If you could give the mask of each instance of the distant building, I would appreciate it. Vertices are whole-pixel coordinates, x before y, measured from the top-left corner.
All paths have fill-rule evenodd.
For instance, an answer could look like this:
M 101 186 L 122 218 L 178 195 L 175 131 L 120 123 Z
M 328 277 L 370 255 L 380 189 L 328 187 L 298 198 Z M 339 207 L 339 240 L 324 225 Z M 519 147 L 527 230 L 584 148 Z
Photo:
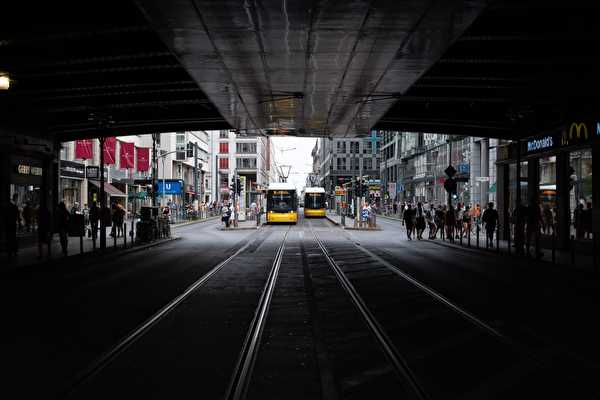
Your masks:
M 214 167 L 215 175 L 213 185 L 215 195 L 214 199 L 218 201 L 228 201 L 230 197 L 230 185 L 235 174 L 245 178 L 246 184 L 245 188 L 246 196 L 245 201 L 246 205 L 259 201 L 261 190 L 267 187 L 269 182 L 278 180 L 278 175 L 274 163 L 274 150 L 270 138 L 259 136 L 250 136 L 238 135 L 228 130 L 210 131 L 212 139 L 211 163 Z

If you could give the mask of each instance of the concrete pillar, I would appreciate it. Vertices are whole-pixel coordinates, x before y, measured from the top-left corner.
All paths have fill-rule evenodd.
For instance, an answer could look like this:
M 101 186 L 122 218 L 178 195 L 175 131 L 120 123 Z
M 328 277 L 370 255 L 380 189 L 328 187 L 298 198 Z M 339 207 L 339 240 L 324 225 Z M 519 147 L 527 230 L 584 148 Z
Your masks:
M 600 243 L 600 135 L 597 134 L 594 142 L 592 146 L 592 193 L 593 207 L 592 212 L 593 224 L 593 234 L 594 242 L 596 247 L 592 250 L 597 254 L 598 254 Z
M 481 183 L 476 179 L 480 176 L 482 176 L 481 163 L 481 154 L 482 146 L 481 141 L 475 141 L 472 137 L 470 142 L 471 150 L 471 157 L 469 161 L 470 167 L 470 198 L 473 205 L 478 203 L 481 204 Z
M 527 202 L 530 207 L 537 203 L 539 195 L 539 159 L 529 159 L 528 162 L 528 173 L 527 178 L 528 182 L 527 191 L 528 196 Z

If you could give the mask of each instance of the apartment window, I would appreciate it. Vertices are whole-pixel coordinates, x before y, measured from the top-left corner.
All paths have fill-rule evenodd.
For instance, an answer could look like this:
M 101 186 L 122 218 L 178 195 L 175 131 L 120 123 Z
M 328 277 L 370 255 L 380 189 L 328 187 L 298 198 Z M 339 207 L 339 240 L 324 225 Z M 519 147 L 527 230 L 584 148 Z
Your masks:
M 229 187 L 228 176 L 223 174 L 219 174 L 219 187 L 222 188 L 227 188 Z
M 337 144 L 337 153 L 344 154 L 342 153 L 346 153 L 346 142 L 342 141 L 338 141 Z
M 372 153 L 373 149 L 372 142 L 370 141 L 368 141 L 364 143 L 363 152 L 363 154 L 368 154 Z
M 257 148 L 257 144 L 255 143 L 236 143 L 236 151 L 237 153 L 248 154 L 256 154 Z
M 365 158 L 363 159 L 364 165 L 364 169 L 367 170 L 372 170 L 373 168 L 372 162 L 372 158 Z
M 350 143 L 350 152 L 355 154 L 359 154 L 360 150 L 359 149 L 359 142 L 357 141 L 353 141 L 351 142 Z
M 185 132 L 177 132 L 176 135 L 176 159 L 179 160 L 185 160 L 186 158 L 186 137 Z
M 229 132 L 227 131 L 220 131 L 219 137 L 222 139 L 228 139 L 229 135 Z
M 219 158 L 219 169 L 228 169 L 229 167 L 229 159 L 227 158 Z
M 242 158 L 237 158 L 236 161 L 236 167 L 239 169 L 256 169 L 257 161 L 256 163 L 256 158 L 250 157 L 246 157 Z
M 337 170 L 345 170 L 346 168 L 346 159 L 344 158 L 337 158 Z
M 219 143 L 219 153 L 222 154 L 228 154 L 229 152 L 229 143 L 227 142 L 223 142 Z
M 350 169 L 353 170 L 359 170 L 359 159 L 357 158 L 351 158 L 350 161 L 350 165 L 351 165 Z

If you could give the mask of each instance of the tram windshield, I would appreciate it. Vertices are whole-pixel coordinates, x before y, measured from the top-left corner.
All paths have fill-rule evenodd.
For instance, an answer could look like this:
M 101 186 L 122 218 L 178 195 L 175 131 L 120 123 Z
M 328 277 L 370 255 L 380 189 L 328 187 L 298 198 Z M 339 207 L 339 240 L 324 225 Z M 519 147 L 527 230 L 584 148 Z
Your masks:
M 320 209 L 325 208 L 325 204 L 324 195 L 323 193 L 306 193 L 305 196 L 304 202 L 304 206 L 305 208 L 314 209 Z
M 267 206 L 269 211 L 278 212 L 287 212 L 295 210 L 295 192 L 286 190 L 274 190 L 268 192 Z

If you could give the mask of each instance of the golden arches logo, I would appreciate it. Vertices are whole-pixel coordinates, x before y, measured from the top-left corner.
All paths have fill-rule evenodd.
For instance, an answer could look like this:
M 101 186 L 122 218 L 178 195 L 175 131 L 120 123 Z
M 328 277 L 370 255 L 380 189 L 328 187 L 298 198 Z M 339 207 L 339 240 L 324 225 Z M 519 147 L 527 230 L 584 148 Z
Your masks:
M 589 137 L 589 132 L 586 124 L 582 122 L 578 123 L 575 122 L 571 124 L 569 129 L 568 136 L 566 131 L 567 130 L 563 131 L 562 140 L 562 145 L 566 145 L 570 143 L 568 142 L 574 139 L 574 132 L 576 139 L 581 139 L 583 134 L 583 138 L 588 139 Z

